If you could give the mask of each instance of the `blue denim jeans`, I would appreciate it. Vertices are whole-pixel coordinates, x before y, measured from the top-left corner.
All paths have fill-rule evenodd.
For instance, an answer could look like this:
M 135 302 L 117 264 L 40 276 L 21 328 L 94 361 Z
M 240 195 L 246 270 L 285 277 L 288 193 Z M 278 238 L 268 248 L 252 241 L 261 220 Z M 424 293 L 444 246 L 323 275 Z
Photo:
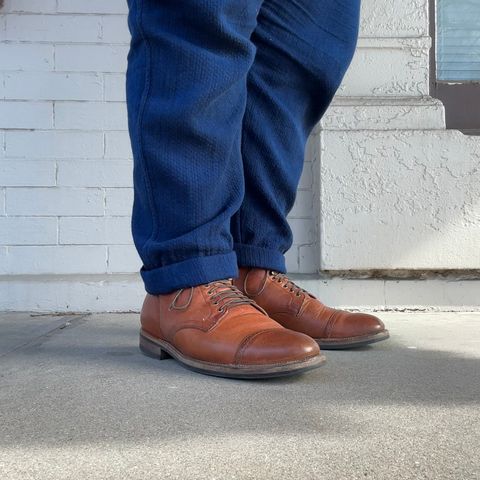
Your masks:
M 158 294 L 238 275 L 238 266 L 262 267 L 286 273 L 284 253 L 293 245 L 292 233 L 286 218 L 293 205 L 302 170 L 307 137 L 330 103 L 351 61 L 357 42 L 360 0 L 129 0 L 128 23 L 131 35 L 126 84 L 129 131 L 134 160 L 133 168 L 134 196 L 132 216 L 132 236 L 143 265 L 140 271 L 147 293 Z

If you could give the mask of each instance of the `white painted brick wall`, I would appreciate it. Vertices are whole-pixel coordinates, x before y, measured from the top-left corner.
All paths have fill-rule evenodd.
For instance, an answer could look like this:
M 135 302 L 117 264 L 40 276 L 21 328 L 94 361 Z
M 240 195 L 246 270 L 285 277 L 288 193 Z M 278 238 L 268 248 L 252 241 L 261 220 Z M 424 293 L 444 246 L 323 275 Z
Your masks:
M 126 2 L 119 0 L 6 0 L 0 23 L 0 77 L 0 133 L 3 146 L 0 159 L 0 241 L 3 257 L 1 274 L 79 273 L 137 273 L 140 265 L 131 237 L 130 220 L 132 201 L 132 163 L 125 102 L 125 73 L 129 39 Z M 309 259 L 315 240 L 312 158 L 308 156 L 302 177 L 297 201 L 290 216 L 295 242 L 287 258 L 290 271 L 312 271 L 316 264 Z
M 0 113 L 0 275 L 91 274 L 137 272 L 139 267 L 138 256 L 133 248 L 130 230 L 130 218 L 132 199 L 132 161 L 127 129 L 124 76 L 129 37 L 126 21 L 127 6 L 124 1 L 30 0 L 7 0 L 0 17 Z
M 40 187 L 36 188 L 24 187 L 6 187 L 5 207 L 6 215 L 11 216 L 54 216 L 58 217 L 63 216 L 79 215 L 90 216 L 102 216 L 104 213 L 104 191 L 100 188 L 67 188 L 54 186 L 52 187 Z

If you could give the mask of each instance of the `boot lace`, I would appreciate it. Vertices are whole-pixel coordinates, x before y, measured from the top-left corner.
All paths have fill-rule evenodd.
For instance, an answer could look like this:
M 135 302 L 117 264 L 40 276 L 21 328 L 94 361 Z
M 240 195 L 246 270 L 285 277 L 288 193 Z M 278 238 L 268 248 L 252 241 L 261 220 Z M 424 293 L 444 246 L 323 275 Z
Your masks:
M 272 278 L 279 283 L 285 288 L 288 288 L 290 292 L 295 293 L 296 296 L 301 296 L 302 292 L 307 295 L 312 296 L 309 292 L 296 284 L 291 280 L 290 280 L 286 274 L 278 272 L 274 270 L 270 270 L 269 273 Z
M 218 280 L 206 283 L 208 287 L 207 294 L 211 296 L 215 305 L 220 305 L 217 311 L 224 312 L 228 306 L 247 304 L 252 305 L 266 315 L 268 315 L 266 311 L 261 307 L 252 299 L 248 297 L 240 290 L 236 286 L 231 283 L 231 279 L 227 279 L 225 280 Z

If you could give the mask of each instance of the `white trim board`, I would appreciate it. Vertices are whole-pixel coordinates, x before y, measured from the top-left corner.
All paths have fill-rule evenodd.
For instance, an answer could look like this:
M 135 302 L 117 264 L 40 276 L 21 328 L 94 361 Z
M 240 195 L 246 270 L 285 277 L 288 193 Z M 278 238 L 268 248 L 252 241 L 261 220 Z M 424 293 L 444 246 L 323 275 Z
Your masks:
M 459 280 L 440 278 L 429 278 L 424 280 L 402 279 L 397 280 L 375 279 L 321 278 L 315 275 L 297 275 L 291 274 L 290 278 L 316 295 L 327 305 L 352 309 L 401 311 L 408 310 L 443 311 L 480 311 L 480 280 Z M 64 275 L 6 276 L 0 277 L 0 311 L 65 312 L 139 312 L 145 293 L 139 274 L 120 275 Z

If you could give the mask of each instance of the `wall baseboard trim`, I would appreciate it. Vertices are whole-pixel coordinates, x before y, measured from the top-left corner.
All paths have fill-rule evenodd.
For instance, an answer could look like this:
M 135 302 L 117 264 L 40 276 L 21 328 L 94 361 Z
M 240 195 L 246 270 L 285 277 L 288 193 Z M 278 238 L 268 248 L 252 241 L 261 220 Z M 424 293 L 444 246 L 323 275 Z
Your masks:
M 304 288 L 310 291 L 328 305 L 356 310 L 381 311 L 480 311 L 480 279 L 462 279 L 440 278 L 412 279 L 346 278 L 337 277 L 327 278 L 316 275 L 293 274 L 289 277 Z M 140 276 L 136 274 L 124 274 L 120 275 L 78 275 L 0 276 L 0 311 L 22 311 L 52 313 L 117 312 L 138 312 L 141 307 L 145 292 Z

